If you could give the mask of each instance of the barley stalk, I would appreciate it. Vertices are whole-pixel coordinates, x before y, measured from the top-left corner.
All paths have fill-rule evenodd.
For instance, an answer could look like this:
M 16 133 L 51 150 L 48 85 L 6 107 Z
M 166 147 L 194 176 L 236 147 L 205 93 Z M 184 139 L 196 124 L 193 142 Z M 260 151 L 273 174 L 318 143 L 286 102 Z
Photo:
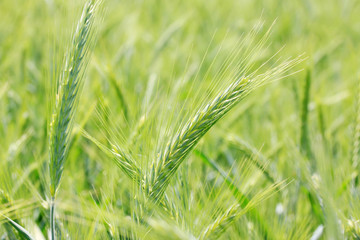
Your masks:
M 75 30 L 69 52 L 65 59 L 64 67 L 60 75 L 55 79 L 57 88 L 55 103 L 51 118 L 50 127 L 49 145 L 50 149 L 50 162 L 49 166 L 50 176 L 50 193 L 51 195 L 50 210 L 51 239 L 55 239 L 55 215 L 55 198 L 56 192 L 59 186 L 63 171 L 63 166 L 68 154 L 74 120 L 83 83 L 83 78 L 84 72 L 89 60 L 89 49 L 91 45 L 92 29 L 94 22 L 94 17 L 95 11 L 99 3 L 93 0 L 89 0 L 85 5 L 80 19 Z

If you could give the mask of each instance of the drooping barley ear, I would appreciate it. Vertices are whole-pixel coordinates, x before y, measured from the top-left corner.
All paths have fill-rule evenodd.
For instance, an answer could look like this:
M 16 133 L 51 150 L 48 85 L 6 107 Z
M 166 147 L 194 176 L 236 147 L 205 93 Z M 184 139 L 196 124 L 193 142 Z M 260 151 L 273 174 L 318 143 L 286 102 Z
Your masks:
M 250 93 L 255 88 L 271 80 L 280 78 L 282 74 L 286 72 L 300 61 L 302 61 L 301 57 L 287 61 L 272 69 L 262 74 L 256 76 L 250 75 L 251 79 L 244 76 L 237 79 L 228 87 L 219 94 L 209 103 L 200 109 L 178 132 L 167 145 L 164 151 L 159 158 L 153 163 L 153 167 L 148 177 L 151 180 L 148 187 L 145 190 L 152 199 L 160 200 L 173 175 L 181 164 L 203 136 L 228 112 L 242 99 Z
M 63 170 L 64 163 L 68 154 L 74 120 L 83 83 L 84 72 L 89 61 L 89 50 L 93 43 L 93 33 L 94 17 L 95 11 L 100 3 L 99 1 L 89 0 L 85 5 L 80 19 L 73 36 L 69 51 L 65 57 L 63 69 L 60 74 L 53 79 L 57 90 L 54 102 L 55 105 L 53 109 L 49 128 L 50 132 L 49 138 L 50 158 L 49 170 L 50 172 L 50 192 L 51 196 L 50 209 L 50 220 L 52 239 L 55 239 L 55 227 L 54 225 L 55 219 L 54 215 L 55 211 L 55 198 L 56 192 L 59 186 Z
M 242 94 L 245 94 L 246 87 L 250 82 L 247 78 L 242 78 L 232 85 L 222 93 L 215 98 L 214 100 L 199 111 L 194 116 L 175 137 L 173 141 L 168 144 L 160 160 L 160 165 L 157 170 L 153 170 L 156 176 L 150 194 L 153 198 L 157 199 L 161 196 L 169 182 L 170 178 L 175 172 L 187 155 L 202 137 L 235 103 Z

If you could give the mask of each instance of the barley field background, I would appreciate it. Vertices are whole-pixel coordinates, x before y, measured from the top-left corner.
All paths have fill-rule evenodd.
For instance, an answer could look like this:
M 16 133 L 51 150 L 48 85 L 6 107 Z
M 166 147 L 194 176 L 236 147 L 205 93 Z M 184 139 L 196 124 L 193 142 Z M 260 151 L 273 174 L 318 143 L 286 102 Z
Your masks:
M 292 1 L 228 0 L 86 0 L 73 1 L 47 0 L 0 0 L 0 240 L 27 239 L 215 239 L 360 239 L 360 2 L 356 0 L 296 0 Z

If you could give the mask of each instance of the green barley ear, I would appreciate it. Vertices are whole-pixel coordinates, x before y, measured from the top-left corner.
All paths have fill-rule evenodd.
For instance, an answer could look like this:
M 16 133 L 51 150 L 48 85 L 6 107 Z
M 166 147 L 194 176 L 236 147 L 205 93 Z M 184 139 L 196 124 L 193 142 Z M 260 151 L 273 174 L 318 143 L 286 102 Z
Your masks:
M 63 69 L 60 75 L 57 76 L 56 83 L 58 90 L 56 94 L 55 105 L 52 113 L 50 127 L 50 180 L 51 178 L 50 191 L 52 197 L 53 197 L 59 185 L 63 169 L 63 165 L 67 155 L 74 119 L 83 82 L 84 71 L 89 61 L 89 49 L 91 45 L 92 29 L 94 22 L 94 16 L 95 10 L 98 4 L 96 1 L 88 1 L 85 6 L 81 17 L 79 21 L 73 37 L 71 48 L 66 57 Z
M 181 164 L 203 136 L 227 113 L 241 100 L 257 87 L 272 80 L 279 78 L 296 64 L 302 61 L 301 56 L 292 60 L 286 61 L 274 68 L 269 70 L 262 74 L 256 74 L 256 72 L 248 76 L 240 76 L 234 79 L 233 83 L 221 92 L 210 102 L 198 110 L 190 120 L 181 128 L 177 132 L 167 145 L 159 159 L 155 160 L 150 176 L 151 182 L 151 186 L 146 189 L 147 194 L 153 199 L 159 200 L 162 196 L 171 179 Z
M 69 50 L 65 58 L 63 68 L 60 74 L 54 77 L 54 86 L 56 90 L 53 109 L 49 128 L 50 132 L 49 138 L 50 158 L 49 171 L 50 169 L 50 192 L 52 201 L 50 213 L 51 219 L 52 239 L 54 239 L 54 203 L 56 192 L 59 186 L 63 170 L 64 163 L 68 154 L 74 120 L 83 84 L 84 73 L 89 61 L 90 48 L 93 44 L 93 38 L 94 34 L 93 29 L 95 13 L 101 1 L 90 0 L 85 5 L 80 19 L 75 30 Z

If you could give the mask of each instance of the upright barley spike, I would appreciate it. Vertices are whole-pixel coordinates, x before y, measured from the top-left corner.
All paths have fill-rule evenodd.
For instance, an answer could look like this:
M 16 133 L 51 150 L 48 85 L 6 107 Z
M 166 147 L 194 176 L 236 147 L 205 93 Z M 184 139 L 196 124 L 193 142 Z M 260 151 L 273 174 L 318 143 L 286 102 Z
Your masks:
M 51 196 L 50 211 L 50 217 L 51 239 L 55 239 L 55 202 L 56 192 L 59 186 L 63 170 L 64 163 L 67 156 L 71 139 L 71 133 L 78 103 L 83 83 L 83 75 L 89 60 L 89 51 L 93 34 L 94 14 L 100 2 L 89 0 L 85 5 L 80 19 L 75 30 L 69 52 L 67 53 L 62 71 L 54 80 L 56 81 L 55 86 L 58 86 L 56 94 L 49 128 L 50 132 L 49 138 L 50 158 L 49 170 L 50 172 L 50 192 Z

